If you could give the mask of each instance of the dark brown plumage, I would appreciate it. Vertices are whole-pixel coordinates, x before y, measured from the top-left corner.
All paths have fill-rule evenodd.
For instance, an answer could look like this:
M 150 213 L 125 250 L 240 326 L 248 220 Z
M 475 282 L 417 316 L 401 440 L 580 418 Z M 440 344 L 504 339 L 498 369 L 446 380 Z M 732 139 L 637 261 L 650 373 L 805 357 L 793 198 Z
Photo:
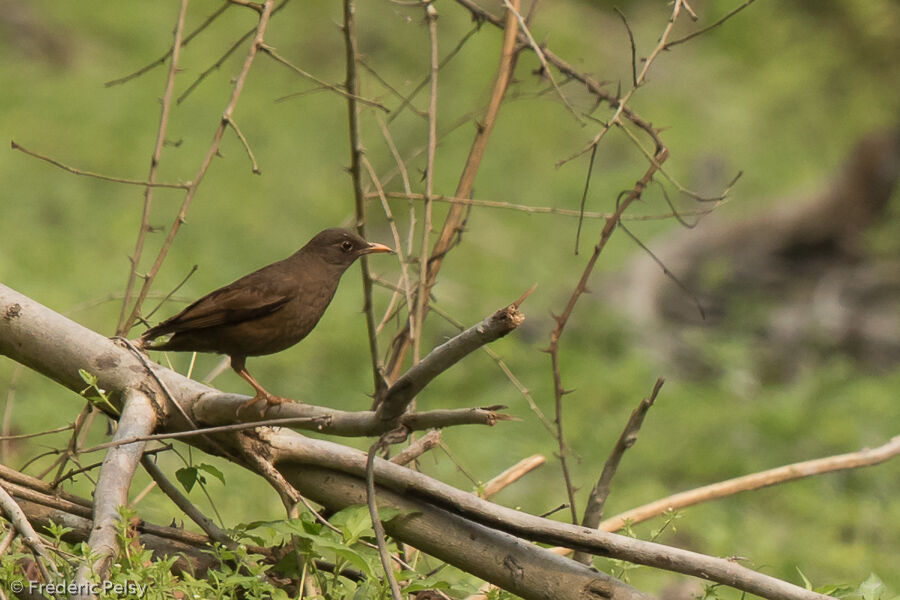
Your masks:
M 244 407 L 264 399 L 268 405 L 278 404 L 287 400 L 270 394 L 250 375 L 245 366 L 246 357 L 276 353 L 301 341 L 316 325 L 332 299 L 342 275 L 355 260 L 365 254 L 394 251 L 383 244 L 369 243 L 353 232 L 337 227 L 320 232 L 298 251 L 287 258 L 264 267 L 202 297 L 177 314 L 149 329 L 140 337 L 143 347 L 156 350 L 191 351 L 226 354 L 230 357 L 232 368 L 256 390 L 256 395 Z M 164 342 L 150 343 L 154 339 L 171 334 L 170 338 Z

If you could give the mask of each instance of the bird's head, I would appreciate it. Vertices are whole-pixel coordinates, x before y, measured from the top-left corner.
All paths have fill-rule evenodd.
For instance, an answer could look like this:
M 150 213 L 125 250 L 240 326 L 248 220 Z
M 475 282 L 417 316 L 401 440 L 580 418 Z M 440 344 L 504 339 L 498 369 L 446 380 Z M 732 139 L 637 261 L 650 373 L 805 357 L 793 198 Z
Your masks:
M 329 264 L 346 268 L 362 255 L 374 253 L 393 253 L 394 249 L 382 244 L 368 242 L 354 232 L 340 228 L 330 228 L 319 233 L 310 240 L 300 252 L 307 253 L 313 253 Z

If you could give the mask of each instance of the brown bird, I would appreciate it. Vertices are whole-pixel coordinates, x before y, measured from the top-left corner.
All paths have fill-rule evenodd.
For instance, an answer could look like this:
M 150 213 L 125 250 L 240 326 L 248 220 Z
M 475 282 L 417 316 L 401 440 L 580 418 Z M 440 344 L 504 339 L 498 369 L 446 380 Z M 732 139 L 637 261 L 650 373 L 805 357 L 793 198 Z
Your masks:
M 367 242 L 355 233 L 341 228 L 329 228 L 317 234 L 301 249 L 289 257 L 264 267 L 202 297 L 177 314 L 142 333 L 140 343 L 145 349 L 208 352 L 229 355 L 233 369 L 253 387 L 257 394 L 240 408 L 264 400 L 268 406 L 292 400 L 270 394 L 247 371 L 245 363 L 247 357 L 276 353 L 292 346 L 306 337 L 319 321 L 332 299 L 344 272 L 360 256 L 372 253 L 394 252 L 389 246 Z M 153 339 L 172 334 L 167 341 L 151 343 Z

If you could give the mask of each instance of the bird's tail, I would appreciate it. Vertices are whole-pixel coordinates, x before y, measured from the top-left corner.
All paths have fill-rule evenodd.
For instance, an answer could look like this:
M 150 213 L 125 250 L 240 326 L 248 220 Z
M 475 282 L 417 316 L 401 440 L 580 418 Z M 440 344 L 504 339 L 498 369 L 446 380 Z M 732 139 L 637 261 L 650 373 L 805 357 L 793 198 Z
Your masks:
M 168 340 L 156 340 L 173 332 L 166 327 L 162 327 L 166 324 L 162 323 L 150 328 L 143 332 L 136 342 L 139 347 L 146 350 L 164 350 Z

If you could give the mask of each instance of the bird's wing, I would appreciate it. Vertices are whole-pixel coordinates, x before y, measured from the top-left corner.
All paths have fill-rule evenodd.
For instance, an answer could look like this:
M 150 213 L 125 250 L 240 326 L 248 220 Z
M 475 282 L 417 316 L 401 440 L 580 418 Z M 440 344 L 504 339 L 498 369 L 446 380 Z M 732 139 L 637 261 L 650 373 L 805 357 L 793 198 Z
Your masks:
M 191 304 L 179 313 L 145 332 L 142 337 L 149 340 L 164 335 L 181 331 L 201 329 L 217 326 L 235 324 L 268 315 L 280 309 L 289 301 L 291 296 L 285 293 L 278 293 L 258 287 L 232 284 L 207 294 Z

